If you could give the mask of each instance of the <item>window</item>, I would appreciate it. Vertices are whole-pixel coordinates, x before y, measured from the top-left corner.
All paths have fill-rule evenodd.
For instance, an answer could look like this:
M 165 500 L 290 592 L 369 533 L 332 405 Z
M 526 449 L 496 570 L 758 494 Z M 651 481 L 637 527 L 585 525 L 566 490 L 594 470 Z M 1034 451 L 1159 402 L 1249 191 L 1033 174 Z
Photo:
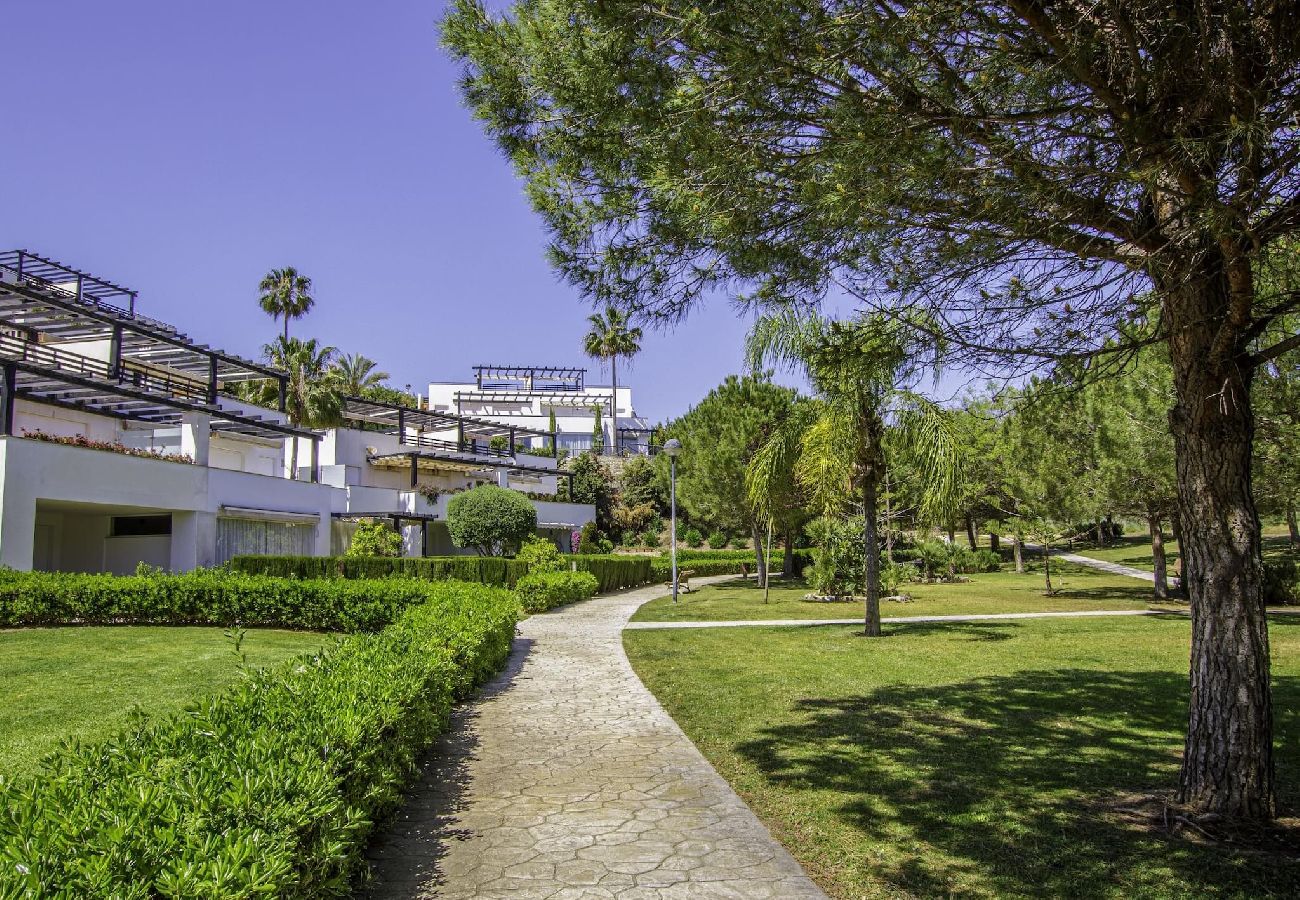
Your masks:
M 111 537 L 159 536 L 172 534 L 172 516 L 168 515 L 136 516 L 112 516 L 111 531 Z

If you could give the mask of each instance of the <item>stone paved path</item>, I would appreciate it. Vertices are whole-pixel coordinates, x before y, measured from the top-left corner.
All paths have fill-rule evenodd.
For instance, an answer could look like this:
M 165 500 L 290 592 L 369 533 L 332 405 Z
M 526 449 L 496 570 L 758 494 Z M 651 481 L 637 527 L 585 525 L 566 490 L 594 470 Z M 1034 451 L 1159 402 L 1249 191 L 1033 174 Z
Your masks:
M 718 898 L 793 900 L 825 897 L 710 765 L 636 677 L 622 649 L 620 631 L 638 605 L 664 592 L 655 587 L 595 599 L 523 621 L 508 670 L 485 690 L 480 700 L 458 708 L 452 727 L 398 821 L 371 852 L 376 874 L 369 894 L 376 898 L 616 898 L 620 900 Z
M 1154 572 L 1140 569 L 1120 564 L 1062 551 L 1053 551 L 1051 555 L 1065 561 L 1113 574 L 1131 577 L 1154 583 L 1155 579 Z

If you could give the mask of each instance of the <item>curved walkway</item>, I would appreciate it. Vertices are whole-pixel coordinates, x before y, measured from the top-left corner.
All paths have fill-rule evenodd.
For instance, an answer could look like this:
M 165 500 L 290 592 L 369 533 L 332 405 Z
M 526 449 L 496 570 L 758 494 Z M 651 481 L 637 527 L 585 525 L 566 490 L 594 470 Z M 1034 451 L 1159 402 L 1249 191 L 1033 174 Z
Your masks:
M 657 586 L 598 598 L 523 621 L 508 669 L 485 689 L 479 700 L 458 708 L 449 732 L 396 823 L 372 851 L 375 877 L 369 895 L 379 898 L 619 898 L 625 900 L 684 898 L 825 898 L 822 893 L 711 766 L 637 678 L 624 653 L 620 633 L 634 609 L 665 591 Z

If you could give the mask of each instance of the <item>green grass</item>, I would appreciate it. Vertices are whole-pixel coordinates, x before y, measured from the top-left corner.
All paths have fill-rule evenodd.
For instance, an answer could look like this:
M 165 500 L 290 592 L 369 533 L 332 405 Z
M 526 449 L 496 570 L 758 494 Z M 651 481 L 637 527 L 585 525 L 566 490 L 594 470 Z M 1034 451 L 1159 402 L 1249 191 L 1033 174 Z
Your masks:
M 1019 897 L 1142 898 L 1296 896 L 1300 891 L 1300 862 L 1275 855 L 1233 852 L 1167 837 L 1123 819 L 1113 808 L 1116 799 L 1166 791 L 1175 783 L 1185 721 L 1189 627 L 1185 619 L 1169 617 L 892 626 L 884 639 L 863 639 L 855 627 L 628 631 L 623 637 L 635 670 L 697 745 L 821 885 L 835 897 Z M 1272 628 L 1280 801 L 1293 811 L 1300 802 L 1300 621 L 1278 618 Z
M 971 575 L 968 583 L 944 584 L 906 584 L 899 589 L 914 597 L 911 603 L 885 602 L 882 606 L 882 616 L 951 615 L 1148 608 L 1152 587 L 1136 579 L 1108 574 L 1054 560 L 1052 568 L 1054 588 L 1059 592 L 1050 597 L 1043 596 L 1044 582 L 1040 563 L 1034 563 L 1025 574 L 1018 575 L 1012 571 Z M 766 604 L 755 580 L 721 582 L 681 596 L 676 607 L 668 596 L 644 604 L 633 617 L 633 621 L 711 621 L 856 618 L 862 614 L 861 602 L 820 603 L 801 599 L 810 591 L 804 583 L 787 583 L 773 579 L 770 602 Z
M 119 627 L 78 627 L 0 631 L 0 765 L 0 774 L 10 775 L 35 772 L 39 758 L 56 748 L 63 737 L 90 739 L 108 736 L 126 725 L 134 706 L 150 712 L 170 712 L 239 678 L 238 660 L 222 629 L 206 627 Z M 249 630 L 241 647 L 251 665 L 261 667 L 321 646 L 328 639 L 320 634 L 273 630 Z
M 1079 555 L 1151 571 L 1154 566 L 1149 534 L 1133 534 L 1123 536 L 1116 543 L 1104 548 L 1089 547 L 1073 551 Z M 1289 537 L 1285 526 L 1267 526 L 1263 530 L 1263 550 L 1265 559 L 1277 558 L 1289 552 Z M 1179 553 L 1178 543 L 1168 538 L 1165 543 L 1168 570 L 1171 575 Z

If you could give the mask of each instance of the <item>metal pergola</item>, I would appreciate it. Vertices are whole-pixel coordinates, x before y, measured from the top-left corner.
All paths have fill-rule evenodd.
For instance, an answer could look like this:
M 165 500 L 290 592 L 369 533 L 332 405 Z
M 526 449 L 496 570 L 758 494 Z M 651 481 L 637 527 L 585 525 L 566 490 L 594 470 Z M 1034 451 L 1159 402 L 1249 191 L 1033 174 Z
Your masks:
M 535 475 L 545 477 L 567 477 L 572 488 L 573 474 L 564 470 L 515 463 L 514 459 L 482 454 L 471 454 L 454 450 L 421 447 L 416 449 L 370 455 L 367 460 L 373 465 L 387 465 L 391 467 L 409 467 L 411 487 L 419 485 L 419 471 L 436 472 L 454 471 L 468 474 L 481 473 L 493 470 L 504 470 L 510 475 Z
M 496 455 L 512 456 L 519 437 L 543 437 L 554 448 L 554 434 L 549 431 L 512 425 L 437 411 L 350 396 L 344 398 L 343 416 L 350 420 L 394 429 L 401 443 L 444 449 L 473 448 L 475 452 L 493 452 L 476 446 L 479 441 L 488 442 L 497 437 L 505 437 L 508 443 L 509 453 L 495 451 Z M 456 441 L 441 441 L 418 432 L 456 432 Z M 412 428 L 418 433 L 414 436 L 407 434 Z
M 287 375 L 271 367 L 196 342 L 169 325 L 135 313 L 136 292 L 24 250 L 0 252 L 0 331 L 33 344 L 55 344 L 63 342 L 105 342 L 109 348 L 107 362 L 114 377 L 146 373 L 204 385 L 210 403 L 224 385 L 251 380 L 274 379 L 283 384 Z
M 602 395 L 563 393 L 551 393 L 543 391 L 456 391 L 453 396 L 459 411 L 464 403 L 484 404 L 530 404 L 539 397 L 546 406 L 585 409 L 599 405 L 606 411 L 611 409 L 612 395 Z M 513 415 L 531 416 L 535 414 L 529 411 L 497 413 L 504 416 Z
M 479 365 L 474 367 L 476 385 L 479 390 L 519 389 L 542 392 L 559 391 L 583 391 L 586 369 L 573 367 Z

